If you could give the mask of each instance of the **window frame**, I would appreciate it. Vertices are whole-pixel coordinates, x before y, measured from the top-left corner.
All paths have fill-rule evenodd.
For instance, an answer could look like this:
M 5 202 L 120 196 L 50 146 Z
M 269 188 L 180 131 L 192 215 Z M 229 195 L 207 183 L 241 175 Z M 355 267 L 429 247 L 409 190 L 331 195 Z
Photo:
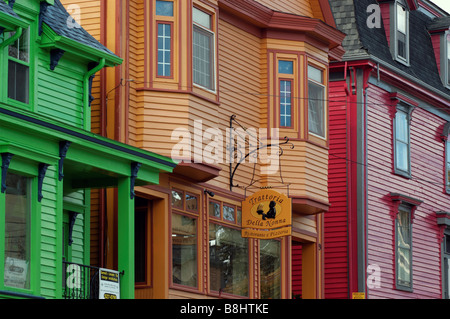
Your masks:
M 404 104 L 398 104 L 396 107 L 396 111 L 395 115 L 393 119 L 393 165 L 395 174 L 403 176 L 407 178 L 411 178 L 411 138 L 410 129 L 411 115 L 414 108 L 415 107 Z M 397 157 L 398 153 L 398 146 L 400 142 L 405 143 L 402 141 L 398 141 L 397 135 L 398 131 L 397 122 L 397 117 L 399 116 L 399 112 L 406 114 L 407 137 L 408 141 L 407 142 L 407 166 L 408 166 L 406 170 L 398 167 Z
M 213 224 L 217 226 L 221 226 L 227 228 L 237 231 L 241 230 L 240 226 L 242 221 L 242 210 L 240 206 L 236 204 L 233 204 L 225 199 L 213 199 L 209 198 L 207 206 L 208 211 L 206 215 L 208 216 L 207 220 L 208 226 L 208 270 L 208 294 L 215 296 L 231 296 L 239 298 L 249 298 L 251 293 L 251 284 L 250 279 L 247 283 L 248 295 L 244 296 L 213 290 L 211 286 L 212 281 L 210 277 L 211 271 L 211 253 L 210 248 L 209 235 L 210 225 Z M 228 219 L 224 216 L 224 207 L 229 207 L 234 209 L 234 220 L 232 221 Z M 210 212 L 210 203 L 218 204 L 220 208 L 220 212 L 219 216 L 211 215 Z M 247 276 L 249 277 L 250 268 L 251 262 L 251 257 L 249 252 L 248 254 L 247 263 Z M 250 253 L 250 244 L 249 238 L 241 238 L 247 241 L 247 248 Z M 238 212 L 241 212 L 240 217 Z
M 400 0 L 396 0 L 393 4 L 391 17 L 391 21 L 395 21 L 391 25 L 391 49 L 395 60 L 407 66 L 411 65 L 410 64 L 410 23 L 408 6 L 404 1 Z M 397 33 L 402 31 L 399 30 L 398 11 L 400 7 L 405 9 L 405 20 L 406 25 L 405 46 L 405 53 L 406 57 L 399 56 L 399 49 L 398 42 L 399 38 Z
M 413 219 L 411 206 L 401 203 L 398 207 L 395 220 L 395 251 L 395 289 L 400 290 L 411 292 L 413 291 L 413 244 L 413 232 L 412 221 Z M 399 236 L 399 222 L 400 212 L 408 215 L 408 219 L 409 223 L 408 226 L 409 236 L 409 240 L 407 244 L 409 244 L 409 278 L 409 285 L 406 285 L 400 282 L 399 275 L 399 254 L 400 256 L 399 249 L 402 248 L 398 246 Z
M 201 247 L 202 243 L 200 230 L 201 224 L 200 208 L 201 198 L 199 194 L 195 194 L 177 187 L 172 187 L 170 190 L 170 206 L 171 210 L 170 217 L 170 265 L 169 273 L 170 279 L 170 287 L 183 290 L 195 292 L 200 292 L 202 288 L 200 280 L 201 276 Z M 173 251 L 173 216 L 174 214 L 178 216 L 189 218 L 195 220 L 196 236 L 196 266 L 197 272 L 196 277 L 196 285 L 195 287 L 174 282 L 174 278 Z M 186 204 L 186 196 L 187 194 L 196 196 L 198 201 L 197 212 L 192 210 L 188 210 Z M 172 201 L 174 191 L 182 194 L 182 207 L 180 208 L 173 206 Z
M 327 91 L 327 87 L 325 77 L 326 77 L 324 69 L 314 64 L 308 63 L 307 68 L 307 80 L 306 89 L 308 93 L 307 106 L 306 105 L 308 117 L 307 115 L 308 130 L 308 134 L 323 140 L 327 140 L 328 131 L 327 114 L 328 116 L 326 98 Z M 323 124 L 322 122 L 323 128 L 323 136 L 317 133 L 311 131 L 310 124 L 310 112 L 309 85 L 311 84 L 322 87 L 322 98 Z M 309 72 L 310 67 L 315 69 L 321 71 L 322 81 L 321 83 L 316 80 L 311 78 Z
M 201 88 L 215 94 L 217 93 L 217 60 L 216 56 L 217 52 L 216 38 L 216 32 L 215 13 L 209 11 L 199 7 L 193 5 L 192 10 L 192 48 L 191 46 L 192 54 L 192 82 L 195 87 Z M 195 77 L 196 70 L 195 69 L 195 52 L 194 48 L 195 44 L 194 39 L 196 31 L 197 32 L 208 37 L 210 45 L 210 52 L 209 56 L 210 60 L 209 67 L 209 74 L 210 80 L 209 86 L 205 86 L 202 84 L 196 82 Z M 194 18 L 194 10 L 202 11 L 201 12 L 208 15 L 210 19 L 211 28 L 210 29 L 196 22 Z
M 173 0 L 163 0 L 159 2 L 167 2 L 172 4 L 172 12 L 169 14 L 158 14 L 157 9 L 157 5 L 158 1 L 154 1 L 155 22 L 154 26 L 155 26 L 156 41 L 155 46 L 155 74 L 156 78 L 163 79 L 174 79 L 174 58 L 175 50 L 174 52 L 175 21 L 177 8 L 176 7 L 176 2 Z M 159 67 L 160 63 L 159 54 L 160 50 L 159 41 L 160 40 L 159 29 L 160 25 L 165 26 L 169 26 L 170 32 L 170 49 L 168 50 L 170 55 L 169 62 L 170 65 L 169 70 L 170 74 L 159 74 Z
M 0 50 L 0 71 L 7 75 L 7 80 L 0 88 L 0 101 L 19 108 L 31 110 L 33 109 L 34 90 L 32 86 L 34 74 L 34 57 L 33 34 L 31 31 L 35 28 L 30 24 L 27 28 L 23 28 L 21 38 L 26 32 L 28 39 L 28 61 L 26 62 L 9 55 L 10 47 L 14 45 L 20 38 Z M 9 68 L 10 62 L 18 64 L 26 67 L 28 71 L 28 80 L 26 92 L 27 103 L 9 97 L 9 74 L 10 76 Z M 13 36 L 14 31 L 8 32 L 9 36 Z M 9 38 L 4 35 L 2 39 L 6 40 Z
M 37 200 L 38 180 L 38 167 L 31 164 L 23 162 L 22 160 L 13 156 L 9 167 L 6 174 L 10 173 L 25 177 L 29 179 L 29 206 L 29 229 L 30 235 L 28 240 L 30 249 L 29 256 L 29 288 L 22 288 L 7 286 L 4 282 L 4 276 L 0 277 L 0 290 L 15 292 L 33 295 L 37 295 L 40 284 L 40 265 L 39 261 L 40 251 L 40 237 L 41 203 Z M 0 251 L 0 273 L 4 274 L 5 260 L 5 243 L 6 227 L 5 223 L 0 223 L 0 247 L 4 247 Z M 6 203 L 6 193 L 0 193 L 0 207 L 5 207 Z M 0 209 L 0 220 L 5 221 L 6 215 L 5 209 Z

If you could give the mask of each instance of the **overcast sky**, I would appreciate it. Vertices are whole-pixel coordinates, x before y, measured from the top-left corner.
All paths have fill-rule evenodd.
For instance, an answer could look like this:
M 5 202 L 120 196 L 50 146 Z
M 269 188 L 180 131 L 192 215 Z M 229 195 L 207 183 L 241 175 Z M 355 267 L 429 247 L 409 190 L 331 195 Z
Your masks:
M 437 5 L 441 8 L 446 11 L 450 14 L 450 0 L 431 0 L 431 2 L 435 3 Z

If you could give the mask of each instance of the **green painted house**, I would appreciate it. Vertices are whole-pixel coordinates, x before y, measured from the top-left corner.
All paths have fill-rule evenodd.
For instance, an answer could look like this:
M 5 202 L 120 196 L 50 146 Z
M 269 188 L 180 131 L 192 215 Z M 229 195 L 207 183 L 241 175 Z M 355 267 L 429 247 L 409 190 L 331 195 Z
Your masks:
M 90 267 L 89 255 L 90 189 L 95 188 L 118 188 L 118 267 L 121 298 L 134 298 L 134 185 L 158 184 L 160 172 L 171 172 L 175 165 L 170 159 L 90 133 L 90 91 L 93 75 L 104 67 L 113 67 L 121 63 L 121 59 L 108 50 L 71 19 L 59 0 L 0 0 L 0 139 L 1 171 L 0 214 L 0 298 L 57 298 L 76 297 L 78 287 L 91 286 L 90 297 L 94 297 L 93 281 L 89 274 L 85 279 L 80 273 L 81 269 L 98 270 Z

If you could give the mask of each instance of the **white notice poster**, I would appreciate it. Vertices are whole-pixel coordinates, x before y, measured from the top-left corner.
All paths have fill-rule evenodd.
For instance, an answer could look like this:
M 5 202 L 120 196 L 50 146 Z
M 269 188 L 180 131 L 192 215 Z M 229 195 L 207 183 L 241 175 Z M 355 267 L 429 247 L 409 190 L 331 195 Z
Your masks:
M 100 267 L 99 274 L 99 299 L 120 299 L 120 273 L 117 271 L 101 268 Z

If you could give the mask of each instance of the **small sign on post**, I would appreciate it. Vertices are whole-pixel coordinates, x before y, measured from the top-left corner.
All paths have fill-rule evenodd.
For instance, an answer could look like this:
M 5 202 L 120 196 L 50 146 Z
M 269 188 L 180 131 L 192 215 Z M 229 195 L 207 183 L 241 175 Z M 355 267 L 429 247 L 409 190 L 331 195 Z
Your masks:
M 120 299 L 120 273 L 117 271 L 101 268 L 100 267 L 99 274 L 99 299 Z

